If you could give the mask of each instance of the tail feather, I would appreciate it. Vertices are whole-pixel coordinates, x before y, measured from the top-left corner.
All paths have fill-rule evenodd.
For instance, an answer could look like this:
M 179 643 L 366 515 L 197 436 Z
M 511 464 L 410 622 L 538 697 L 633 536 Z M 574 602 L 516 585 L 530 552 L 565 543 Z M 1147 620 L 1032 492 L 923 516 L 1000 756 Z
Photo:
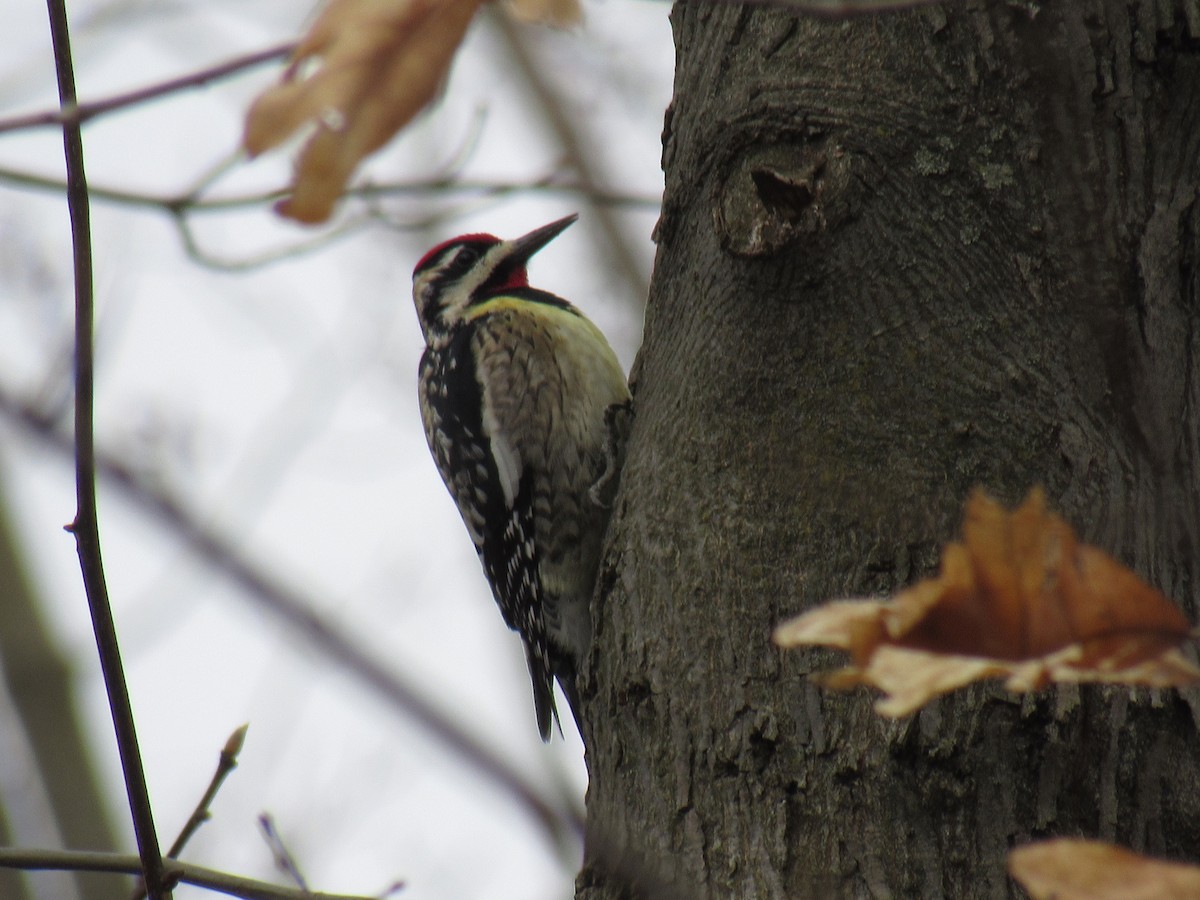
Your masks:
M 553 677 L 544 661 L 536 656 L 532 647 L 526 646 L 527 662 L 531 679 L 536 716 L 540 735 L 544 742 L 549 742 L 551 733 L 551 718 L 557 724 L 561 735 L 561 726 L 554 698 Z
M 540 735 L 544 742 L 549 742 L 551 735 L 551 721 L 562 737 L 561 719 L 558 712 L 554 692 L 554 680 L 558 681 L 568 702 L 578 732 L 582 737 L 583 731 L 580 716 L 580 708 L 579 696 L 576 688 L 574 667 L 568 663 L 556 666 L 553 672 L 527 647 L 527 662 L 531 678 L 536 716 Z
M 566 697 L 575 722 L 576 728 L 581 738 L 584 734 L 580 717 L 581 708 L 578 695 L 574 667 L 555 673 Z

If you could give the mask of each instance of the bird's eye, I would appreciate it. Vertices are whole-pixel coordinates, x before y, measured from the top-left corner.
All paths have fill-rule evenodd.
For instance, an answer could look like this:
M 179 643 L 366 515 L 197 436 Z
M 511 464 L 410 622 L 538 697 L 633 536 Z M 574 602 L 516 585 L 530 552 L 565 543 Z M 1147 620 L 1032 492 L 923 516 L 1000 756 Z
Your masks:
M 468 244 L 463 246 L 453 261 L 456 267 L 468 268 L 480 259 L 480 252 L 477 247 Z

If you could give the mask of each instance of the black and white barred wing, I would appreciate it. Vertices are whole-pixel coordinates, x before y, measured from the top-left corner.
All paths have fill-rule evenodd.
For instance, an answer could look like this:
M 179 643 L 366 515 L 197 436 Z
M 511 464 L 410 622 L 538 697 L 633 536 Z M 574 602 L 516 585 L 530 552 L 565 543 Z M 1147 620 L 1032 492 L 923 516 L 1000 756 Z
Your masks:
M 544 604 L 539 576 L 535 536 L 533 479 L 509 435 L 514 402 L 504 397 L 496 404 L 492 374 L 475 372 L 476 353 L 452 345 L 442 352 L 427 351 L 421 366 L 420 389 L 423 423 L 433 457 L 472 538 L 505 623 L 520 634 L 525 645 L 540 733 L 548 739 L 551 717 L 557 717 L 553 696 L 552 668 L 543 615 Z M 455 340 L 491 340 L 487 329 L 465 329 Z M 518 389 L 521 379 L 504 375 L 500 387 L 505 392 Z

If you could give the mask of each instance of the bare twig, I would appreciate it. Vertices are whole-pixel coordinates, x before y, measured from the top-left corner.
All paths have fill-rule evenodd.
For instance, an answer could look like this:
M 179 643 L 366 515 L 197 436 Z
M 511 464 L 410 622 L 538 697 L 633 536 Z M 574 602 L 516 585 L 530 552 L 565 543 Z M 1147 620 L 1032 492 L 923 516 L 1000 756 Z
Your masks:
M 165 861 L 165 876 L 170 884 L 185 883 L 246 900 L 378 900 L 371 897 L 310 891 L 274 885 L 253 879 L 233 875 L 173 859 Z M 0 867 L 27 870 L 67 870 L 139 874 L 142 865 L 138 857 L 124 854 L 68 851 L 34 850 L 15 848 L 0 848 Z
M 0 120 L 0 133 L 47 126 L 80 125 L 103 114 L 139 104 L 181 91 L 198 87 L 258 65 L 285 57 L 293 50 L 295 43 L 287 43 L 244 55 L 196 72 L 100 100 L 80 104 L 73 100 L 56 110 L 49 110 Z
M 373 199 L 392 196 L 422 197 L 432 194 L 466 195 L 491 198 L 524 193 L 545 193 L 578 195 L 599 206 L 621 207 L 654 210 L 660 206 L 660 198 L 605 190 L 573 179 L 542 178 L 531 181 L 481 181 L 448 177 L 400 182 L 365 182 L 348 189 L 345 198 Z M 219 213 L 270 205 L 288 195 L 288 188 L 281 188 L 215 197 L 201 197 L 192 192 L 177 195 L 155 194 L 104 186 L 92 186 L 90 192 L 93 199 L 126 206 L 154 209 L 172 214 Z M 0 167 L 0 181 L 16 187 L 61 192 L 66 186 L 62 179 L 17 169 Z
M 275 826 L 273 818 L 268 813 L 262 813 L 257 819 L 264 838 L 272 854 L 277 870 L 286 876 L 301 889 L 307 891 L 308 885 L 293 856 Z
M 73 653 L 56 640 L 42 604 L 46 601 L 25 570 L 26 535 L 17 521 L 17 509 L 6 500 L 4 477 L 0 477 L 0 682 L 8 686 L 4 702 L 5 734 L 24 732 L 29 745 L 31 771 L 24 778 L 42 781 L 48 805 L 43 814 L 29 809 L 29 799 L 16 801 L 12 807 L 17 823 L 32 815 L 52 821 L 65 846 L 115 851 L 118 839 L 109 812 L 110 786 L 99 778 L 93 764 L 95 739 L 74 708 L 79 695 L 79 675 Z M 0 898 L 7 900 L 35 900 L 35 895 L 15 871 L 0 873 Z M 75 874 L 75 887 L 80 898 L 102 897 L 102 876 Z M 0 846 L 15 843 L 0 810 Z M 8 767 L 20 767 L 21 752 L 12 758 L 3 753 Z
M 226 777 L 237 767 L 239 755 L 244 744 L 248 724 L 243 724 L 230 735 L 220 753 L 217 768 L 204 794 L 178 836 L 168 851 L 168 857 L 178 858 L 186 844 L 204 822 L 211 818 L 210 806 Z
M 101 453 L 96 456 L 97 469 L 107 484 L 162 523 L 198 557 L 240 587 L 246 596 L 287 623 L 319 650 L 375 690 L 398 711 L 416 721 L 535 817 L 557 845 L 582 838 L 584 825 L 581 811 L 561 808 L 491 750 L 365 650 L 352 637 L 312 611 L 317 604 L 265 572 L 245 554 L 240 545 L 206 525 L 182 503 L 116 459 Z M 0 413 L 37 436 L 59 452 L 69 452 L 70 442 L 43 413 L 0 389 Z
M 234 731 L 227 740 L 220 753 L 217 768 L 205 792 L 167 853 L 168 858 L 179 858 L 187 843 L 203 824 L 211 818 L 210 806 L 227 776 L 236 768 L 239 754 L 243 746 L 248 725 L 244 724 Z M 145 881 L 140 879 L 132 895 L 132 900 L 142 900 L 146 895 Z
M 236 272 L 253 270 L 320 249 L 360 230 L 375 219 L 385 218 L 389 227 L 416 232 L 474 210 L 456 207 L 403 220 L 377 212 L 375 200 L 391 196 L 425 197 L 435 195 L 494 203 L 518 193 L 555 193 L 581 196 L 594 206 L 602 206 L 658 210 L 660 198 L 602 191 L 576 181 L 561 181 L 551 176 L 529 182 L 457 180 L 454 176 L 441 176 L 429 180 L 391 183 L 364 183 L 347 190 L 344 196 L 362 201 L 368 210 L 346 216 L 342 221 L 312 237 L 249 255 L 234 257 L 216 256 L 198 241 L 192 222 L 192 214 L 230 212 L 248 208 L 269 206 L 288 194 L 286 187 L 223 197 L 204 198 L 194 189 L 182 194 L 154 194 L 109 187 L 90 187 L 91 198 L 123 206 L 164 212 L 171 216 L 185 251 L 194 262 L 215 270 Z M 0 168 L 0 183 L 37 190 L 61 192 L 66 187 L 63 180 L 21 170 Z
M 179 214 L 172 218 L 181 243 L 189 259 L 201 266 L 223 272 L 245 272 L 263 268 L 272 264 L 299 257 L 323 249 L 357 233 L 371 223 L 371 215 L 360 214 L 345 218 L 337 224 L 310 238 L 290 242 L 281 246 L 241 256 L 217 256 L 203 247 L 198 240 L 188 216 Z
M 537 107 L 546 122 L 554 131 L 572 169 L 577 173 L 585 197 L 598 192 L 592 173 L 593 168 L 587 146 L 546 76 L 546 67 L 539 63 L 517 24 L 508 16 L 492 9 L 490 19 L 506 42 L 519 71 L 533 93 Z M 643 273 L 630 243 L 627 230 L 614 216 L 610 207 L 597 204 L 594 209 L 596 221 L 605 238 L 614 267 L 625 281 L 629 297 L 640 307 L 644 305 L 648 290 L 647 273 Z
M 67 193 L 74 257 L 75 305 L 75 439 L 77 515 L 70 528 L 74 534 L 118 747 L 143 873 L 151 900 L 169 898 L 151 807 L 102 564 L 96 504 L 93 417 L 93 321 L 92 266 L 89 209 L 81 131 L 78 121 L 65 121 L 62 126 L 67 175 Z M 65 0 L 47 0 L 61 107 L 68 111 L 76 104 L 74 75 Z

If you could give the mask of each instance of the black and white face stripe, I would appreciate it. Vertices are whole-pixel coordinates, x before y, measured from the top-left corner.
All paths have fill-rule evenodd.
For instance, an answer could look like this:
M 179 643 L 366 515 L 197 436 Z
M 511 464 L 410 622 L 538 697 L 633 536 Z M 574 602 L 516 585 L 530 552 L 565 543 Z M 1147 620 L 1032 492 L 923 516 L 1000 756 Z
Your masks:
M 461 237 L 441 245 L 428 253 L 415 268 L 413 275 L 413 296 L 419 320 L 427 343 L 449 331 L 471 300 L 472 296 L 486 279 L 489 271 L 495 268 L 496 261 L 489 261 L 489 255 L 495 253 L 498 260 L 502 253 L 500 239 L 487 235 Z
M 423 269 L 419 266 L 414 274 L 431 269 L 437 273 L 437 281 L 447 285 L 459 281 L 484 258 L 487 251 L 499 243 L 498 239 L 476 238 L 474 239 L 460 239 L 446 247 L 444 251 L 436 257 L 434 264 Z
M 573 223 L 578 217 L 571 215 L 536 229 L 516 239 L 504 241 L 493 235 L 480 233 L 464 235 L 433 247 L 418 263 L 413 272 L 413 295 L 422 330 L 428 346 L 445 343 L 448 335 L 465 317 L 468 306 L 485 303 L 493 294 L 528 289 L 526 266 L 531 257 Z

